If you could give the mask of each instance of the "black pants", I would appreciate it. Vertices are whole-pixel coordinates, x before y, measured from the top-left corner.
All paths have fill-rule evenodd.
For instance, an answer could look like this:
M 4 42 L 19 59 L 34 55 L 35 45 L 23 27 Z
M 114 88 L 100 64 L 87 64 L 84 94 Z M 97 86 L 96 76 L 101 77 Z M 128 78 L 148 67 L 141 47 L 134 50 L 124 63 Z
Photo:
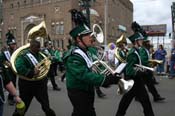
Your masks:
M 134 79 L 134 83 L 135 81 L 134 85 L 130 91 L 123 95 L 123 96 L 119 104 L 118 110 L 116 116 L 124 116 L 126 113 L 126 111 L 134 97 L 137 97 L 143 108 L 144 116 L 154 116 L 153 110 L 150 102 L 148 94 L 144 85 L 144 83 L 142 79 L 140 78 L 142 77 L 134 77 L 137 79 Z
M 94 105 L 94 91 L 91 92 L 83 91 L 75 89 L 68 89 L 68 96 L 73 106 L 73 111 L 72 116 L 96 116 Z
M 26 107 L 25 111 L 26 113 L 28 109 L 31 102 L 34 96 L 41 105 L 42 107 L 43 112 L 44 111 L 46 115 L 47 116 L 56 116 L 54 111 L 50 108 L 48 95 L 47 84 L 47 80 L 45 77 L 45 79 L 38 81 L 27 81 L 20 79 L 19 80 L 19 91 L 21 99 L 24 101 Z M 16 113 L 17 110 L 14 111 L 16 112 L 12 115 L 14 116 L 18 116 L 18 113 Z
M 143 77 L 144 82 L 146 85 L 149 91 L 152 95 L 154 99 L 159 98 L 157 97 L 161 97 L 160 96 L 154 84 L 154 82 L 153 77 L 154 79 L 153 74 L 151 71 L 150 73 L 147 73 L 150 75 L 145 75 L 147 76 Z
M 57 85 L 55 81 L 55 74 L 54 65 L 52 64 L 51 63 L 50 68 L 48 74 L 47 73 L 48 78 L 50 78 L 53 88 L 57 87 Z
M 8 75 L 10 76 L 10 80 L 11 80 L 15 88 L 16 86 L 16 74 L 10 69 L 9 68 L 7 73 L 10 73 Z M 14 100 L 14 96 L 9 93 L 8 96 L 8 100 Z

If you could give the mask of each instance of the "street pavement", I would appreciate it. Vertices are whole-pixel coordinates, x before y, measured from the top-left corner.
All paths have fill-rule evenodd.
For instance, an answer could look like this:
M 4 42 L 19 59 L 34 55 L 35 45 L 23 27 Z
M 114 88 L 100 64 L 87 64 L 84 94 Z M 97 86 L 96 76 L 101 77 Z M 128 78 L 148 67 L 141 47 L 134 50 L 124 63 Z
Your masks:
M 156 76 L 156 78 L 159 83 L 156 87 L 161 96 L 166 98 L 165 102 L 156 103 L 153 101 L 153 97 L 150 93 L 150 98 L 155 115 L 156 116 L 174 116 L 175 114 L 175 79 L 168 79 L 167 76 Z M 117 110 L 119 102 L 122 96 L 117 94 L 117 85 L 114 85 L 107 89 L 103 88 L 102 89 L 105 94 L 106 94 L 106 98 L 98 98 L 96 94 L 95 101 L 95 107 L 97 116 L 115 116 L 115 114 Z M 67 93 L 65 83 L 61 82 L 59 78 L 57 76 L 57 82 L 62 89 L 60 90 L 62 91 L 54 91 L 53 92 L 51 83 L 49 81 L 48 86 L 49 96 L 51 108 L 55 110 L 57 116 L 71 116 L 72 108 L 72 107 L 69 100 L 67 96 Z M 143 114 L 143 110 L 140 103 L 133 100 L 129 107 L 127 111 L 126 116 L 144 116 Z M 36 100 L 34 98 L 26 114 L 26 116 L 45 116 L 43 110 L 42 112 L 40 104 L 36 101 Z M 6 102 L 4 109 L 4 116 L 12 116 L 12 112 L 14 111 L 14 106 L 9 106 Z

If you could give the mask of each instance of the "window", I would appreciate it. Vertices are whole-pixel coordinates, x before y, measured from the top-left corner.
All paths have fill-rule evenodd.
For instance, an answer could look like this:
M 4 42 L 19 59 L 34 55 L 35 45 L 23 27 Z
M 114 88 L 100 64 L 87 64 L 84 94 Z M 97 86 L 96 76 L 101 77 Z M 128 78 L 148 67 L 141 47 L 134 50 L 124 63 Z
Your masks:
M 17 2 L 18 9 L 20 6 L 20 2 Z
M 11 8 L 14 8 L 13 2 L 11 5 Z
M 58 34 L 63 35 L 64 33 L 64 24 L 62 23 L 57 23 L 56 28 L 56 34 Z
M 61 24 L 60 27 L 60 34 L 64 34 L 64 24 Z
M 56 34 L 60 34 L 60 24 L 59 24 L 57 25 L 56 26 Z

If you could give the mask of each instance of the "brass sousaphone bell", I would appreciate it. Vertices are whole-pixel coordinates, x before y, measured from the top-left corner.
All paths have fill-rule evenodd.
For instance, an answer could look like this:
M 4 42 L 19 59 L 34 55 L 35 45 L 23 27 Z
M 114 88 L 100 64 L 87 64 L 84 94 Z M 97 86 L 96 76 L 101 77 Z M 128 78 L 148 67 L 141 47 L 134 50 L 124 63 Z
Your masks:
M 120 37 L 120 39 L 119 37 L 116 41 L 117 48 L 116 46 L 115 53 L 115 55 L 117 59 L 121 62 L 126 62 L 126 60 L 121 57 L 119 53 L 119 47 L 117 47 L 121 44 L 125 44 L 123 43 L 127 44 L 126 37 L 123 33 Z
M 26 49 L 29 49 L 30 45 L 30 43 L 27 43 L 27 44 L 18 48 L 12 55 L 10 61 L 11 62 L 13 71 L 18 75 L 20 76 L 18 77 L 24 79 L 24 80 L 35 81 L 40 80 L 46 77 L 47 74 L 50 68 L 50 66 L 51 62 L 47 56 L 40 52 L 38 53 L 41 54 L 43 56 L 43 60 L 40 62 L 35 66 L 40 72 L 38 75 L 32 78 L 29 78 L 22 75 L 19 75 L 18 73 L 15 66 L 16 60 Z M 39 25 L 35 26 L 29 31 L 27 36 L 27 40 L 29 40 L 29 41 L 33 39 L 43 39 L 47 37 L 48 36 L 46 26 L 45 21 L 42 21 Z
M 126 64 L 119 65 L 115 70 L 114 70 L 106 64 L 107 63 L 101 60 L 103 59 L 96 59 L 98 60 L 94 61 L 91 67 L 91 69 L 95 72 L 99 74 L 103 74 L 107 76 L 108 75 L 112 74 L 112 75 L 116 74 L 120 75 L 121 71 L 125 68 Z M 129 91 L 132 87 L 134 83 L 134 81 L 132 80 L 127 81 L 123 79 L 120 79 L 118 83 L 119 88 L 118 93 L 123 94 Z M 93 31 L 91 35 L 92 37 L 93 35 L 98 43 L 103 43 L 104 39 L 104 35 L 102 30 L 100 26 L 98 24 L 94 24 L 93 27 Z

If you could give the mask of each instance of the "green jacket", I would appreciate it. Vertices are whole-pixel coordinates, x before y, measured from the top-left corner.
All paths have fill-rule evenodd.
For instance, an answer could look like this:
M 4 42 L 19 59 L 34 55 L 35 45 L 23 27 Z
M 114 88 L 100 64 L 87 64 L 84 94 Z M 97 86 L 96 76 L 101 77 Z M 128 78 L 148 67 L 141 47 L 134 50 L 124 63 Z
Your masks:
M 54 54 L 56 59 L 56 62 L 63 62 L 61 55 L 61 52 L 59 50 L 55 50 Z
M 105 78 L 104 75 L 100 75 L 95 73 L 91 71 L 90 67 L 89 69 L 86 62 L 82 56 L 76 53 L 74 53 L 74 50 L 78 48 L 74 47 L 72 47 L 66 54 L 63 59 L 64 59 L 64 61 L 66 69 L 66 85 L 68 89 L 77 89 L 87 91 L 94 91 L 94 86 L 101 86 L 104 81 Z
M 34 74 L 34 69 L 35 67 L 31 60 L 27 55 L 29 52 L 29 54 L 31 53 L 39 63 L 43 58 L 44 60 L 44 58 L 40 53 L 36 54 L 32 54 L 29 50 L 26 50 L 25 52 L 18 57 L 17 57 L 15 65 L 17 70 L 18 74 L 29 78 L 33 78 Z
M 136 70 L 134 69 L 135 65 L 136 64 L 140 64 L 141 62 L 141 61 L 138 51 L 137 52 L 136 48 L 131 48 L 129 51 L 126 61 L 127 61 L 126 72 L 126 77 L 129 77 L 134 78 L 136 75 Z
M 10 82 L 10 78 L 8 76 L 4 76 L 3 73 L 0 73 L 0 103 L 4 103 L 5 101 L 4 91 L 4 87 Z M 0 68 L 1 72 L 3 72 L 5 68 L 3 68 L 3 66 L 2 62 L 0 62 L 0 66 L 1 70 Z
M 3 66 L 2 69 L 3 67 L 3 72 L 2 72 L 4 76 L 9 78 L 11 80 L 14 78 L 16 78 L 16 75 L 13 71 L 11 67 L 7 67 Z M 5 65 L 3 63 L 6 61 L 10 62 L 6 56 L 3 50 L 0 54 L 0 63 L 1 61 L 2 65 Z M 11 57 L 12 52 L 11 54 L 9 51 L 10 55 L 9 57 Z
M 141 47 L 139 50 L 140 58 L 141 56 L 142 65 L 147 66 L 149 66 L 149 53 L 145 47 Z

